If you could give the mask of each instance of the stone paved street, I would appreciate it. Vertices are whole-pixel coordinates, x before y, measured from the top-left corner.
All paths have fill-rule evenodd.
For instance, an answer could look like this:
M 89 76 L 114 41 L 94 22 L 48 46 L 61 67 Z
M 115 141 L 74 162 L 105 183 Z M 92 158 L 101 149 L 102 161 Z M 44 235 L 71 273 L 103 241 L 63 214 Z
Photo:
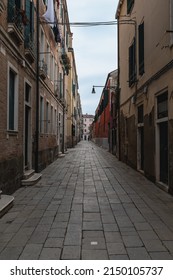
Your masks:
M 22 188 L 14 193 L 15 200 L 13 208 L 0 219 L 0 259 L 18 259 L 22 260 L 33 259 L 75 260 L 108 259 L 173 259 L 173 197 L 161 190 L 139 173 L 117 160 L 115 156 L 87 141 L 82 141 L 74 149 L 69 149 L 65 157 L 59 158 L 42 172 L 42 178 L 35 186 Z

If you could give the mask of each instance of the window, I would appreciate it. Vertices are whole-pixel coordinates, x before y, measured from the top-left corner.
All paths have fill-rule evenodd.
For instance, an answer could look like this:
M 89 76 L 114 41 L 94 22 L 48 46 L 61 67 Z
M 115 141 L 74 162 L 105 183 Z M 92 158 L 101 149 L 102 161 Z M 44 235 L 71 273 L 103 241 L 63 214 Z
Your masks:
M 75 97 L 76 90 L 76 86 L 74 82 L 72 80 L 72 87 L 73 97 Z
M 8 130 L 15 131 L 18 129 L 18 76 L 16 72 L 11 68 L 9 68 L 9 72 L 8 89 L 8 126 L 7 124 Z
M 136 81 L 136 40 L 135 37 L 132 44 L 129 48 L 129 87 L 133 85 Z
M 22 17 L 20 13 L 21 5 L 21 0 L 12 0 L 8 1 L 8 22 L 13 23 L 15 23 L 18 28 L 21 27 L 22 21 Z
M 54 123 L 53 114 L 53 106 L 51 106 L 51 113 L 50 126 L 50 131 L 53 135 L 53 121 Z
M 40 133 L 43 133 L 44 131 L 44 99 L 41 95 L 40 97 Z
M 145 122 L 144 121 L 143 112 L 143 105 L 140 105 L 138 108 L 138 124 L 141 123 Z
M 162 94 L 157 97 L 157 115 L 158 119 L 159 119 L 163 118 L 168 117 L 168 93 L 166 92 Z
M 46 131 L 44 132 L 49 133 L 49 103 L 47 100 L 46 105 Z
M 44 57 L 45 47 L 45 37 L 44 32 L 42 28 L 40 28 L 40 61 L 44 61 L 45 59 L 44 60 L 45 55 Z
M 133 9 L 134 1 L 134 0 L 127 0 L 127 14 L 131 13 L 132 7 Z
M 105 109 L 108 104 L 109 100 L 109 90 L 108 89 L 104 89 L 103 91 L 104 95 L 103 105 L 103 109 Z
M 51 54 L 51 58 L 50 65 L 51 63 L 50 68 L 50 77 L 52 81 L 53 83 L 54 81 L 54 74 L 55 68 L 54 70 L 55 66 L 54 56 Z
M 138 29 L 139 43 L 139 52 L 138 50 L 139 56 L 139 75 L 143 75 L 144 73 L 144 21 L 143 23 L 139 25 Z
M 47 43 L 46 53 L 46 57 L 47 69 L 47 74 L 50 78 L 50 47 Z
M 33 47 L 34 31 L 34 3 L 31 1 L 30 0 L 26 0 L 26 7 L 25 5 L 26 12 L 26 16 L 25 21 L 26 21 L 24 25 L 25 25 L 25 48 Z
M 31 88 L 29 84 L 27 83 L 25 83 L 25 100 L 29 105 L 30 103 L 31 99 L 30 101 L 31 97 Z
M 56 134 L 57 126 L 57 111 L 55 108 L 54 113 L 54 129 L 53 133 Z
M 63 77 L 62 73 L 59 73 L 59 77 L 60 89 L 60 100 L 63 96 Z

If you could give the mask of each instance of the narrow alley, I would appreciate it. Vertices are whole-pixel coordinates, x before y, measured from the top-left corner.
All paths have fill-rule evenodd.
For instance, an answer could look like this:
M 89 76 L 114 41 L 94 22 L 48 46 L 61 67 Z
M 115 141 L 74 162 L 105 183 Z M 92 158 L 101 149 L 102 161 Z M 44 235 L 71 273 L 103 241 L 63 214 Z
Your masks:
M 142 175 L 116 159 L 116 157 L 91 142 L 81 141 L 76 147 L 68 150 L 64 157 L 59 158 L 45 169 L 42 173 L 42 179 L 34 186 L 21 188 L 14 193 L 14 206 L 0 220 L 0 259 L 28 260 L 39 259 L 46 260 L 50 259 L 59 260 L 81 260 L 117 259 L 122 260 L 137 259 L 173 259 L 173 197 L 161 190 Z

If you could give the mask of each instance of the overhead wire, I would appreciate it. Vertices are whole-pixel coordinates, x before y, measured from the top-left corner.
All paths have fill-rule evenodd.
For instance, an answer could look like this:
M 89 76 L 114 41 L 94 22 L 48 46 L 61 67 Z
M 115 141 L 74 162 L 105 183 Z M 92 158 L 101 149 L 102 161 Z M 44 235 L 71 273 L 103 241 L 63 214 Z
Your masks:
M 87 27 L 102 26 L 107 26 L 116 25 L 117 23 L 117 21 L 108 21 L 106 22 L 58 22 L 59 25 L 69 25 L 73 27 Z M 56 22 L 49 22 L 41 21 L 42 24 L 53 24 Z

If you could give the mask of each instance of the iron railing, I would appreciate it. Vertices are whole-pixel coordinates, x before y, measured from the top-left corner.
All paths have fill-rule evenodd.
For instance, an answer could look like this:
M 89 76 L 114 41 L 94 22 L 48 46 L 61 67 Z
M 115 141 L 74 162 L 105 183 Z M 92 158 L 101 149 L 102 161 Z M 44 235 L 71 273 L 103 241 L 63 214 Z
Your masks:
M 22 15 L 21 10 L 15 5 L 13 1 L 8 1 L 8 23 L 12 23 L 15 24 L 18 29 L 22 32 L 23 28 Z

